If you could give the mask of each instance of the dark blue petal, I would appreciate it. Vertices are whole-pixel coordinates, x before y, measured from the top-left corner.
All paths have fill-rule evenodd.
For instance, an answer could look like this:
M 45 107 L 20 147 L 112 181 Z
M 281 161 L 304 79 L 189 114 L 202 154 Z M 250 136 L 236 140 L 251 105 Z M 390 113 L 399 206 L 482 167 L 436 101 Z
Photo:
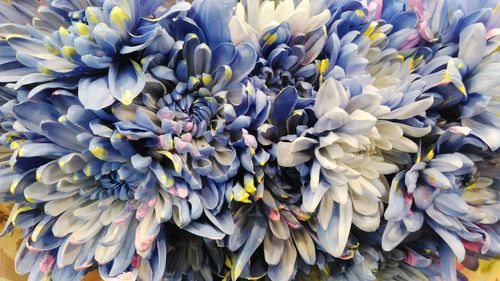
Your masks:
M 226 42 L 230 42 L 229 21 L 234 13 L 234 8 L 236 4 L 236 0 L 194 0 L 192 7 L 193 14 L 191 15 L 201 28 L 203 31 L 206 37 L 208 45 L 212 48 L 216 47 L 220 44 Z
M 191 33 L 197 35 L 201 42 L 206 42 L 206 39 L 204 34 L 200 27 L 190 18 L 185 17 L 181 17 L 174 22 L 173 28 L 176 40 L 183 40 L 186 36 L 186 35 Z
M 213 51 L 211 66 L 211 68 L 210 72 L 212 73 L 216 70 L 221 66 L 225 65 L 229 65 L 234 59 L 237 53 L 236 49 L 234 45 L 230 43 L 225 43 L 218 45 Z
M 246 43 L 241 43 L 236 48 L 236 53 L 233 61 L 229 64 L 233 73 L 231 80 L 233 82 L 239 82 L 243 80 L 246 76 L 252 72 L 256 63 L 257 59 L 257 54 L 255 50 L 251 45 Z
M 286 125 L 286 121 L 291 115 L 294 109 L 297 102 L 298 96 L 297 90 L 293 87 L 287 87 L 281 91 L 273 102 L 271 108 L 269 115 L 269 119 L 272 124 L 279 127 L 283 129 Z
M 243 269 L 247 264 L 250 258 L 256 250 L 263 242 L 267 227 L 267 223 L 262 216 L 258 216 L 256 220 L 252 226 L 249 236 L 240 252 L 237 257 L 231 271 L 231 276 L 233 280 L 237 280 L 240 276 L 243 271 Z

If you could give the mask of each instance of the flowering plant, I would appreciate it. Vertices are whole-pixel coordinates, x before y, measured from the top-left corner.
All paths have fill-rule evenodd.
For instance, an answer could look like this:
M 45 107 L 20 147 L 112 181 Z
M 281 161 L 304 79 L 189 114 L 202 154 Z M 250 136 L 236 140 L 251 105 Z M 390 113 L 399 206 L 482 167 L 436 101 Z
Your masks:
M 500 78 L 500 0 L 328 0 L 276 1 L 196 0 L 192 2 L 157 0 L 0 0 L 0 200 L 15 203 L 2 234 L 10 233 L 15 227 L 23 229 L 23 241 L 15 261 L 18 274 L 29 274 L 29 280 L 79 280 L 88 272 L 96 269 L 104 280 L 458 280 L 456 261 L 472 269 L 479 261 L 500 255 Z

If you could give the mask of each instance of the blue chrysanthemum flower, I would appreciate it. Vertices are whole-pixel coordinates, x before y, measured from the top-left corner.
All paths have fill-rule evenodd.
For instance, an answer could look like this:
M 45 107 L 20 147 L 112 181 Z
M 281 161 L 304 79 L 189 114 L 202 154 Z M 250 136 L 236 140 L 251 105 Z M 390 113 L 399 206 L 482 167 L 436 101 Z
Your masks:
M 449 44 L 450 50 L 443 55 L 438 51 L 432 59 L 419 72 L 427 83 L 426 90 L 428 95 L 432 95 L 436 101 L 433 107 L 436 119 L 441 119 L 448 123 L 458 122 L 472 130 L 472 134 L 483 141 L 493 150 L 497 150 L 500 146 L 499 140 L 496 136 L 500 133 L 498 111 L 500 104 L 498 100 L 498 81 L 494 77 L 500 66 L 497 49 L 498 45 L 497 36 L 489 35 L 483 23 L 474 23 L 464 28 L 460 33 L 458 42 Z
M 3 68 L 18 75 L 4 75 L 0 82 L 15 82 L 14 89 L 25 86 L 30 88 L 29 98 L 46 90 L 61 89 L 72 90 L 78 88 L 78 95 L 85 108 L 97 110 L 109 106 L 116 100 L 128 105 L 143 90 L 145 82 L 144 68 L 156 53 L 167 52 L 175 42 L 160 24 L 147 18 L 157 14 L 162 1 L 135 1 L 97 1 L 97 3 L 69 3 L 65 5 L 52 0 L 48 6 L 40 6 L 37 13 L 33 15 L 35 26 L 24 26 L 10 22 L 2 25 L 0 35 L 6 39 L 4 46 L 11 58 L 2 62 Z M 188 2 L 177 5 L 161 16 L 166 19 L 190 8 Z M 11 7 L 2 13 L 10 14 L 15 7 Z
M 2 144 L 12 150 L 12 157 L 4 164 L 6 181 L 2 190 L 2 199 L 17 202 L 5 232 L 16 226 L 26 230 L 26 237 L 18 257 L 17 268 L 20 273 L 28 273 L 32 263 L 36 269 L 29 274 L 34 281 L 50 275 L 57 280 L 81 278 L 89 268 L 98 265 L 100 274 L 105 279 L 128 275 L 142 276 L 146 280 L 160 280 L 165 274 L 167 244 L 164 224 L 170 223 L 200 237 L 217 240 L 233 232 L 234 225 L 227 204 L 230 179 L 236 175 L 239 166 L 234 149 L 229 147 L 224 115 L 227 87 L 244 79 L 255 65 L 255 52 L 249 44 L 234 45 L 220 42 L 212 51 L 208 44 L 217 39 L 204 32 L 206 17 L 195 12 L 207 3 L 195 3 L 191 10 L 188 3 L 175 5 L 157 18 L 145 20 L 132 3 L 104 1 L 103 7 L 77 7 L 69 20 L 72 26 L 52 33 L 65 51 L 86 44 L 95 45 L 99 42 L 114 50 L 95 49 L 101 60 L 109 62 L 102 69 L 87 63 L 82 54 L 70 58 L 61 54 L 47 54 L 53 48 L 26 36 L 7 38 L 5 48 L 9 48 L 25 70 L 29 67 L 22 58 L 32 53 L 39 55 L 37 65 L 51 61 L 56 66 L 70 63 L 76 66 L 61 76 L 50 73 L 37 73 L 3 82 L 17 82 L 7 86 L 17 91 L 17 97 L 7 89 L 4 99 Z M 119 41 L 109 42 L 98 38 L 99 32 L 96 28 L 115 24 L 122 32 Z M 159 35 L 142 44 L 126 45 L 136 37 L 130 34 L 140 29 L 144 31 L 152 29 Z M 33 27 L 5 26 L 5 28 L 38 31 Z M 104 38 L 111 39 L 119 35 L 114 30 Z M 70 83 L 68 87 L 58 84 L 56 80 Z M 140 27 L 135 26 L 136 21 L 145 24 Z M 180 267 L 169 270 L 181 272 Z M 36 47 L 37 52 L 29 52 Z
M 120 275 L 131 266 L 133 258 L 141 252 L 144 257 L 143 264 L 149 263 L 148 254 L 156 253 L 153 257 L 162 256 L 165 250 L 162 234 L 158 240 L 154 239 L 160 232 L 159 224 L 151 225 L 154 206 L 164 206 L 157 188 L 142 192 L 151 181 L 141 174 L 132 172 L 133 168 L 123 155 L 111 147 L 106 149 L 101 145 L 104 137 L 110 133 L 102 123 L 107 121 L 105 115 L 100 116 L 84 109 L 75 95 L 63 90 L 58 90 L 46 101 L 20 100 L 19 104 L 14 99 L 3 105 L 5 133 L 1 136 L 2 144 L 13 149 L 11 160 L 4 164 L 5 183 L 1 195 L 17 202 L 9 221 L 15 226 L 26 230 L 26 234 L 15 265 L 19 273 L 30 273 L 30 278 L 37 280 L 51 275 L 54 279 L 79 278 L 95 263 L 100 265 L 101 276 L 106 277 Z M 151 278 L 158 278 L 158 273 L 153 270 Z M 159 263 L 151 260 L 150 268 Z M 5 231 L 11 227 L 10 222 Z
M 407 170 L 399 172 L 393 180 L 385 217 L 388 221 L 382 239 L 382 245 L 385 250 L 391 250 L 412 233 L 420 231 L 424 227 L 430 227 L 447 245 L 447 254 L 455 255 L 459 261 L 464 261 L 467 251 L 487 255 L 498 255 L 498 246 L 500 242 L 496 225 L 498 221 L 498 191 L 495 187 L 495 179 L 482 175 L 483 170 L 477 167 L 475 162 L 482 162 L 484 158 L 475 157 L 471 159 L 467 156 L 469 149 L 463 150 L 475 142 L 469 141 L 465 135 L 471 131 L 467 128 L 457 127 L 452 127 L 437 140 L 436 148 L 431 148 L 427 154 L 418 154 L 415 164 Z
M 241 247 L 233 272 L 247 274 L 252 270 L 239 262 L 249 259 L 252 251 L 258 252 L 259 246 L 262 242 L 268 267 L 269 278 L 279 280 L 278 276 L 292 278 L 297 273 L 285 264 L 275 262 L 283 259 L 281 247 L 275 248 L 274 244 L 288 243 L 288 230 L 313 227 L 306 237 L 319 237 L 313 244 L 307 243 L 307 238 L 302 244 L 307 247 L 296 249 L 306 264 L 316 260 L 318 255 L 323 255 L 315 247 L 328 254 L 348 259 L 350 251 L 345 250 L 352 219 L 359 228 L 369 231 L 377 229 L 382 210 L 381 199 L 386 193 L 385 181 L 379 179 L 379 170 L 365 171 L 368 167 L 381 169 L 381 173 L 390 174 L 397 171 L 397 166 L 390 160 L 384 160 L 384 151 L 417 152 L 417 145 L 404 136 L 423 136 L 429 132 L 430 128 L 415 118 L 432 104 L 432 99 L 419 99 L 423 87 L 416 77 L 408 81 L 395 80 L 385 88 L 367 87 L 363 83 L 374 81 L 365 67 L 369 61 L 364 58 L 370 45 L 369 32 L 366 36 L 358 32 L 338 34 L 337 30 L 345 30 L 339 26 L 352 23 L 339 16 L 340 20 L 331 20 L 331 44 L 325 46 L 329 58 L 316 65 L 317 73 L 307 94 L 300 94 L 300 85 L 289 85 L 278 79 L 274 91 L 282 89 L 276 97 L 271 96 L 272 105 L 267 122 L 259 126 L 257 140 L 250 135 L 247 140 L 258 158 L 264 149 L 271 157 L 263 164 L 269 168 L 261 169 L 254 160 L 258 186 L 254 187 L 254 176 L 244 177 L 244 183 L 233 188 L 234 199 L 251 205 L 253 200 L 262 200 L 266 210 L 275 210 L 267 214 L 255 207 L 243 205 L 239 210 L 250 209 L 252 214 L 267 217 L 252 228 L 246 227 L 244 231 L 237 228 L 244 227 L 247 217 L 237 217 L 236 233 L 229 238 L 243 236 L 250 231 L 259 231 L 262 239 L 248 239 Z M 279 40 L 288 41 L 290 22 L 285 22 L 268 30 L 269 44 L 262 40 L 261 54 L 274 53 L 285 61 L 293 61 L 294 56 L 281 55 L 288 47 Z M 316 113 L 322 110 L 326 112 L 339 106 L 345 115 L 354 114 L 355 118 L 350 122 L 336 115 L 322 122 Z M 360 29 L 366 28 L 362 3 L 347 12 L 345 16 L 350 15 L 354 25 L 360 25 Z M 345 143 L 345 155 L 351 155 L 351 160 L 338 159 L 330 161 L 331 151 L 342 150 L 342 143 Z M 351 137 L 339 129 L 339 136 L 328 143 L 326 139 L 340 126 L 355 135 Z M 300 260 L 293 247 L 286 252 L 289 257 L 288 263 L 296 263 Z M 281 194 L 273 189 L 274 184 L 272 178 L 279 178 L 280 186 L 287 186 Z M 305 190 L 297 194 L 298 187 L 294 180 L 300 173 Z M 266 222 L 269 226 L 278 223 L 282 216 L 288 224 L 281 227 L 274 226 L 265 232 Z M 355 129 L 366 122 L 363 137 L 356 137 Z M 348 183 L 353 185 L 355 203 L 346 202 L 350 197 Z M 332 181 L 336 182 L 340 189 L 330 188 L 333 197 L 323 194 L 332 185 Z M 319 223 L 315 220 L 308 221 L 322 202 L 318 215 Z M 315 149 L 314 145 L 324 133 L 324 144 Z M 319 155 L 312 169 L 308 163 L 310 158 L 316 159 L 314 150 Z M 339 36 L 343 36 L 344 54 L 339 48 Z M 349 64 L 353 55 L 359 57 L 352 68 Z M 253 172 L 254 166 L 248 160 L 245 169 Z M 323 174 L 315 175 L 322 170 L 329 171 L 328 182 Z M 293 220 L 282 211 L 293 210 Z M 336 231 L 343 232 L 336 238 L 344 241 L 334 241 Z M 408 79 L 409 72 L 403 72 L 401 79 Z M 343 123 L 335 127 L 328 127 L 336 121 Z M 320 181 L 320 187 L 313 187 L 315 179 Z M 260 76 L 267 84 L 271 77 Z M 341 175 L 351 170 L 350 178 Z M 342 205 L 333 202 L 337 195 Z M 348 88 L 343 85 L 332 77 L 342 80 Z M 349 212 L 338 209 L 345 205 Z M 265 243 L 268 235 L 273 243 Z M 364 49 L 356 48 L 361 41 Z M 316 122 L 318 129 L 311 128 Z M 391 120 L 401 120 L 391 124 Z M 342 6 L 337 10 L 348 9 Z M 403 98 L 405 91 L 410 93 Z M 348 106 L 351 97 L 353 104 Z M 321 85 L 319 92 L 314 91 Z M 355 79 L 362 75 L 364 79 Z M 318 77 L 321 70 L 323 77 Z M 391 99 L 391 94 L 398 98 Z M 280 275 L 274 273 L 279 269 Z M 353 142 L 345 142 L 351 138 Z M 352 211 L 353 203 L 356 209 Z
M 318 73 L 319 61 L 314 61 L 322 51 L 326 41 L 326 34 L 323 25 L 312 31 L 306 34 L 300 33 L 292 33 L 289 22 L 285 22 L 277 27 L 265 32 L 259 41 L 261 52 L 256 67 L 253 74 L 262 79 L 273 95 L 277 94 L 284 88 L 288 86 L 294 86 L 299 90 L 302 96 L 311 96 L 313 88 L 319 76 Z
M 231 208 L 235 225 L 235 231 L 227 238 L 226 247 L 233 253 L 229 255 L 227 264 L 231 271 L 225 276 L 230 276 L 235 280 L 239 278 L 257 278 L 267 275 L 271 280 L 290 279 L 295 275 L 294 267 L 304 264 L 308 267 L 312 266 L 316 261 L 316 251 L 313 240 L 306 222 L 309 216 L 298 209 L 297 204 L 300 197 L 300 186 L 297 180 L 292 185 L 294 175 L 280 169 L 276 161 L 275 150 L 271 136 L 265 134 L 266 123 L 271 107 L 270 96 L 265 94 L 258 86 L 259 78 L 245 80 L 242 84 L 232 86 L 227 96 L 229 102 L 225 107 L 226 119 L 232 145 L 236 148 L 241 166 L 238 177 L 234 178 L 231 196 Z M 266 261 L 264 266 L 260 265 L 259 261 Z

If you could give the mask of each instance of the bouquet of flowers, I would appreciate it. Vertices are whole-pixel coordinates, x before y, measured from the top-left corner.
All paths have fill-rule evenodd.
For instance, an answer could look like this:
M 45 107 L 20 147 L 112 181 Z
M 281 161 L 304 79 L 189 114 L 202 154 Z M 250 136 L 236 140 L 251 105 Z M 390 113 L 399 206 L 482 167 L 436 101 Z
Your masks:
M 106 280 L 463 280 L 456 266 L 476 267 L 479 261 L 500 255 L 500 0 L 279 0 L 196 0 L 190 2 L 157 0 L 5 0 L 0 2 L 0 201 L 15 203 L 2 234 L 21 228 L 24 239 L 16 257 L 16 271 L 32 280 L 78 280 L 94 269 Z

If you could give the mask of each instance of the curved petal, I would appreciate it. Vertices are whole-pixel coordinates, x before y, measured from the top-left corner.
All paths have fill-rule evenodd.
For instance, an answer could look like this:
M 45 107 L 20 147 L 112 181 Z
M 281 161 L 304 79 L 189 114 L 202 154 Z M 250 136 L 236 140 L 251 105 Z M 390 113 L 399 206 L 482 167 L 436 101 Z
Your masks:
M 79 83 L 78 90 L 78 97 L 84 108 L 92 110 L 99 110 L 108 107 L 114 103 L 115 99 L 111 94 L 106 77 L 100 77 L 95 79 L 93 78 L 82 78 Z
M 139 64 L 131 60 L 127 61 L 117 62 L 113 64 L 109 70 L 108 79 L 110 94 L 125 105 L 130 105 L 133 101 L 141 92 L 145 86 L 146 80 L 145 75 Z

